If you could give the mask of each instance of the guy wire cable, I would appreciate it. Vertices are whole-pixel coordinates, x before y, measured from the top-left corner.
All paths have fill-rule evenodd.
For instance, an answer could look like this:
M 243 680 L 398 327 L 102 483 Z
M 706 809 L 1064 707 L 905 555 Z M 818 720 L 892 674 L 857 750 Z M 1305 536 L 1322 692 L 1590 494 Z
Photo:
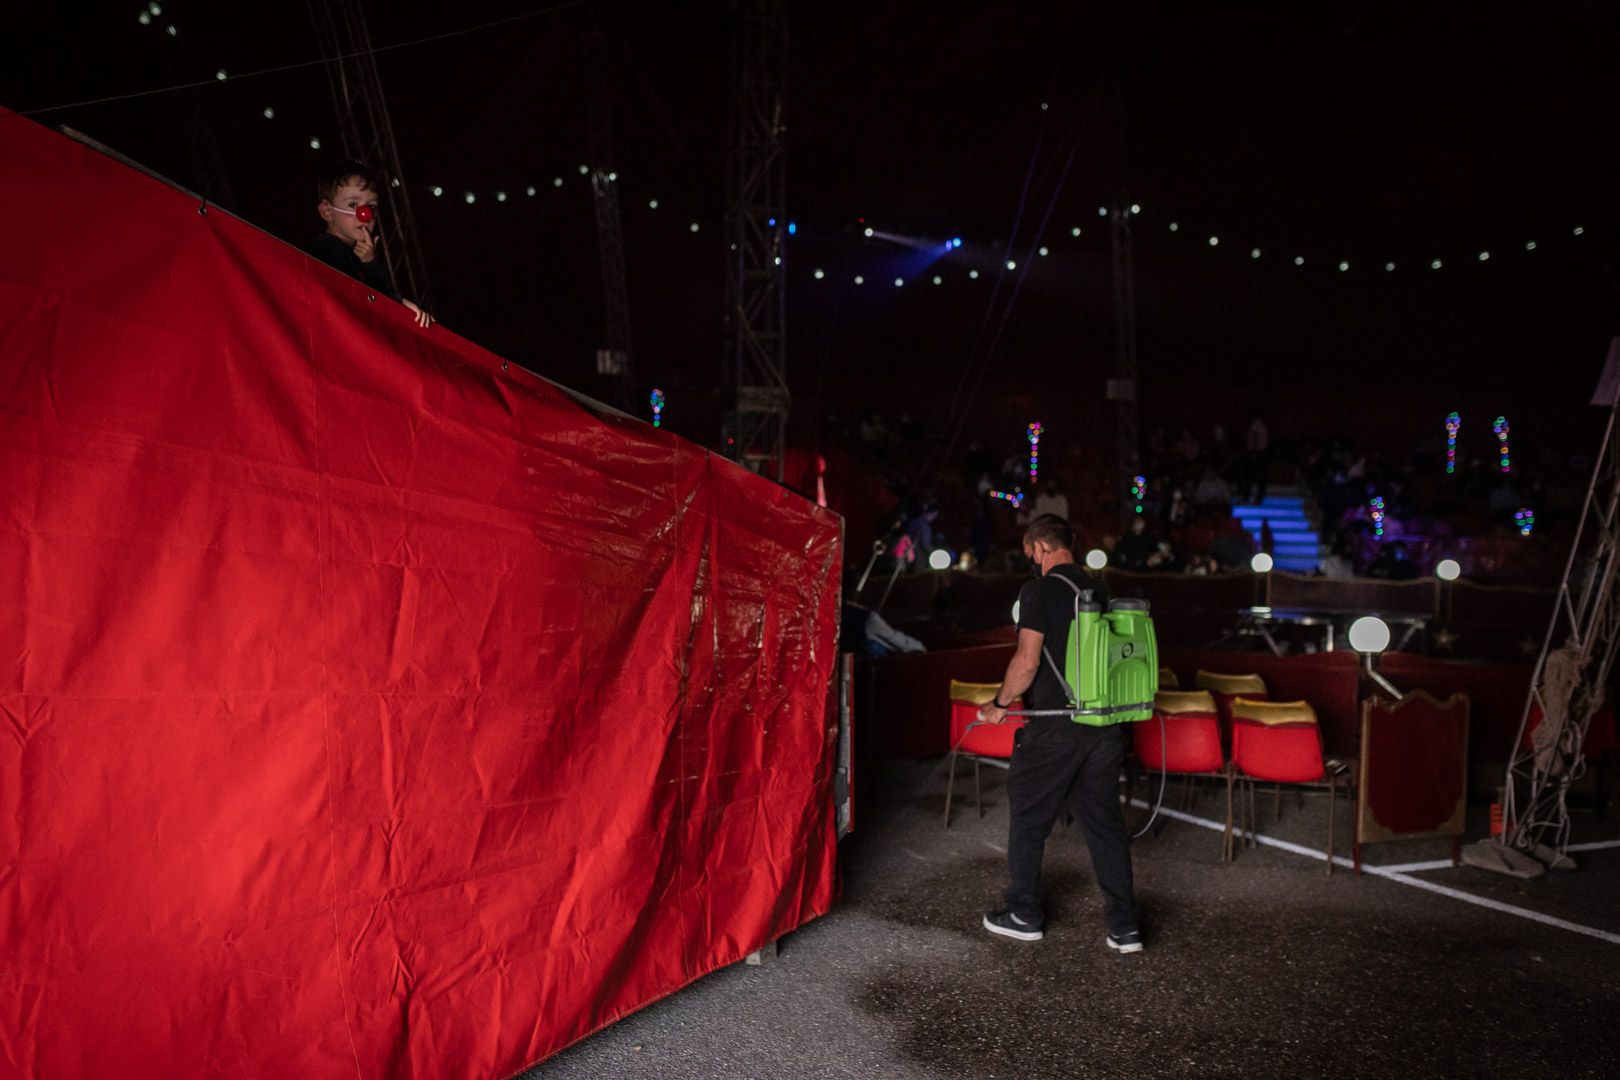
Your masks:
M 979 387 L 998 346 L 1002 335 L 1008 323 L 1041 238 L 1049 222 L 1070 171 L 1078 145 L 1077 140 L 1070 148 L 1060 177 L 1040 223 L 1021 263 L 1017 279 L 994 335 L 978 364 L 969 401 L 976 399 Z M 969 412 L 965 408 L 940 457 L 940 469 L 948 459 L 965 427 Z
M 985 310 L 985 316 L 972 347 L 966 354 L 946 422 L 947 441 L 941 449 L 928 457 L 901 501 L 903 506 L 916 492 L 932 485 L 947 463 L 971 412 L 969 405 L 974 395 L 970 393 L 964 402 L 961 391 L 976 368 L 978 372 L 973 384 L 975 393 L 1014 307 L 1034 253 L 1049 221 L 1066 181 L 1078 143 L 1078 131 L 1084 114 L 1079 111 L 1060 141 L 1059 148 L 1066 144 L 1070 147 L 1060 176 L 1041 221 L 1019 266 L 1020 271 L 1002 312 L 999 324 L 988 349 L 982 357 L 978 354 L 1007 274 L 1006 265 L 1009 256 L 1013 255 L 1031 184 L 1038 161 L 1041 142 L 1039 137 L 1028 165 L 1012 230 L 1002 258 L 999 262 L 995 287 Z
M 984 314 L 972 345 L 963 355 L 956 386 L 947 412 L 945 430 L 949 431 L 954 423 L 965 386 L 973 366 L 973 361 L 988 329 L 1007 273 L 1005 265 L 1013 251 L 1018 229 L 1021 224 L 1044 137 L 1044 131 L 1038 131 L 1022 184 L 1011 231 L 1001 259 L 997 262 L 997 272 L 992 292 L 985 305 Z M 927 456 L 899 502 L 902 509 L 918 491 L 924 487 L 924 479 L 937 472 L 935 464 L 940 452 L 936 450 Z
M 192 89 L 312 67 L 323 66 L 329 63 L 367 55 L 375 55 L 470 34 L 580 6 L 590 0 L 560 0 L 537 9 L 454 30 L 331 57 L 297 62 L 244 72 L 222 80 L 216 77 L 179 84 L 18 111 L 18 115 L 31 116 L 76 108 L 135 99 Z
M 1006 263 L 1014 253 L 1032 180 L 1039 157 L 1040 143 L 1038 139 L 1027 169 L 1018 207 L 1006 247 L 998 263 L 995 287 L 986 308 L 985 316 L 972 346 L 966 355 L 947 416 L 945 431 L 959 431 L 970 411 L 963 403 L 962 392 L 976 364 L 981 362 L 978 356 L 1007 272 Z M 933 484 L 945 464 L 958 436 L 953 436 L 937 455 L 931 455 L 913 488 Z M 1021 273 L 1002 315 L 1004 324 L 1016 302 L 1018 290 L 1024 277 Z M 1059 150 L 1076 135 L 1081 118 L 1078 114 L 1059 142 Z M 1038 244 L 1044 223 L 1030 249 Z M 1028 257 L 1023 260 L 1024 274 L 1028 271 Z M 1050 202 L 1047 219 L 1051 211 Z

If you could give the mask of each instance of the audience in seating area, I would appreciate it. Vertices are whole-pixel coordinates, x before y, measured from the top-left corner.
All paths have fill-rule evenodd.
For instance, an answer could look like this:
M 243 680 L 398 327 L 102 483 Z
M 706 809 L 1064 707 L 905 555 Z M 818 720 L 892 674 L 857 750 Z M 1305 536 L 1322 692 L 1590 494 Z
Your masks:
M 869 517 L 888 519 L 878 535 L 911 572 L 927 572 L 930 553 L 944 547 L 952 564 L 996 572 L 1024 570 L 1017 539 L 1035 513 L 1058 513 L 1074 523 L 1082 546 L 1102 549 L 1112 567 L 1137 572 L 1203 574 L 1245 570 L 1256 550 L 1270 550 L 1267 535 L 1257 541 L 1234 516 L 1234 507 L 1285 488 L 1302 497 L 1323 547 L 1319 573 L 1332 577 L 1369 576 L 1401 581 L 1431 573 L 1438 559 L 1475 551 L 1469 571 L 1503 571 L 1511 564 L 1547 562 L 1571 529 L 1584 497 L 1591 457 L 1554 448 L 1516 457 L 1507 473 L 1496 458 L 1459 454 L 1454 473 L 1447 474 L 1443 434 L 1424 442 L 1406 459 L 1394 459 L 1340 436 L 1289 438 L 1272 432 L 1258 409 L 1211 424 L 1203 435 L 1189 429 L 1149 428 L 1142 443 L 1141 474 L 1146 484 L 1138 496 L 1115 490 L 1101 463 L 1058 442 L 1043 456 L 1038 480 L 1030 479 L 1027 443 L 1010 438 L 999 447 L 976 438 L 952 442 L 905 414 L 892 419 L 870 408 L 854 423 L 829 414 L 822 435 L 823 444 L 839 448 L 893 492 L 900 502 Z M 1522 536 L 1516 513 L 1527 508 L 1535 514 L 1532 535 Z M 870 538 L 849 536 L 851 552 L 869 551 Z M 1374 520 L 1374 498 L 1381 500 L 1379 520 Z

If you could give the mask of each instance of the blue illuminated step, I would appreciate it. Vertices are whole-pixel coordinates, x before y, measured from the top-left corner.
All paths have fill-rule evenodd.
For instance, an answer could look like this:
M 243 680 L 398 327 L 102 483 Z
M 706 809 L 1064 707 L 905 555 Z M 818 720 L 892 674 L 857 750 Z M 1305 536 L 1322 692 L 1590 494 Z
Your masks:
M 1303 496 L 1293 494 L 1297 488 L 1268 495 L 1261 504 L 1236 505 L 1233 509 L 1234 516 L 1253 537 L 1258 548 L 1264 531 L 1269 528 L 1272 539 L 1272 552 L 1275 569 L 1299 573 L 1314 573 L 1320 565 L 1320 543 L 1318 535 L 1306 516 Z
M 1262 526 L 1262 522 L 1268 523 L 1274 534 L 1315 534 L 1309 523 L 1303 520 L 1282 520 L 1249 518 L 1245 517 L 1239 519 L 1243 525 L 1251 531 L 1258 531 Z

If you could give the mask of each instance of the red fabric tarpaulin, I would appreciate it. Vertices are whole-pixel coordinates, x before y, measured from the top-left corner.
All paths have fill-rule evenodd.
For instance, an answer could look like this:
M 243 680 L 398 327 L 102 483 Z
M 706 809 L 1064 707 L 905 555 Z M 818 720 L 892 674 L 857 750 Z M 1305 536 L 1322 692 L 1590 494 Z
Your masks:
M 0 110 L 0 1074 L 29 1076 L 504 1077 L 828 910 L 835 893 L 832 751 L 824 704 L 836 662 L 838 518 L 664 430 L 596 410 L 438 327 L 421 333 L 403 308 L 248 226 L 76 142 Z

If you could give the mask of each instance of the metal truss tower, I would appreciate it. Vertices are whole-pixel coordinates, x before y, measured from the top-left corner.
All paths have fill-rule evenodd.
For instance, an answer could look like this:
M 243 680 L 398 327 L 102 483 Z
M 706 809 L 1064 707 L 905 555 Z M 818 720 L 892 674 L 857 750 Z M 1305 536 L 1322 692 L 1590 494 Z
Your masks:
M 784 161 L 784 84 L 787 35 L 782 0 L 738 0 L 734 31 L 733 88 L 726 216 L 728 275 L 725 359 L 727 384 L 733 389 L 730 453 L 752 469 L 783 479 L 790 400 L 786 379 L 785 322 L 786 237 Z
M 1574 867 L 1568 856 L 1570 825 L 1567 796 L 1571 784 L 1584 774 L 1583 742 L 1592 717 L 1604 703 L 1605 690 L 1620 642 L 1620 433 L 1616 424 L 1620 395 L 1620 337 L 1612 342 L 1593 403 L 1608 410 L 1607 425 L 1542 647 L 1533 674 L 1505 783 L 1501 840 L 1473 845 L 1467 853 L 1469 863 L 1521 876 L 1537 876 L 1545 865 L 1562 868 Z M 1532 711 L 1539 708 L 1544 720 L 1527 738 Z
M 400 291 L 425 308 L 431 308 L 431 294 L 413 218 L 408 187 L 403 177 L 389 114 L 377 69 L 361 0 L 308 0 L 308 6 L 330 83 L 344 153 L 377 171 L 380 184 L 388 188 L 388 211 L 379 216 L 384 257 Z

